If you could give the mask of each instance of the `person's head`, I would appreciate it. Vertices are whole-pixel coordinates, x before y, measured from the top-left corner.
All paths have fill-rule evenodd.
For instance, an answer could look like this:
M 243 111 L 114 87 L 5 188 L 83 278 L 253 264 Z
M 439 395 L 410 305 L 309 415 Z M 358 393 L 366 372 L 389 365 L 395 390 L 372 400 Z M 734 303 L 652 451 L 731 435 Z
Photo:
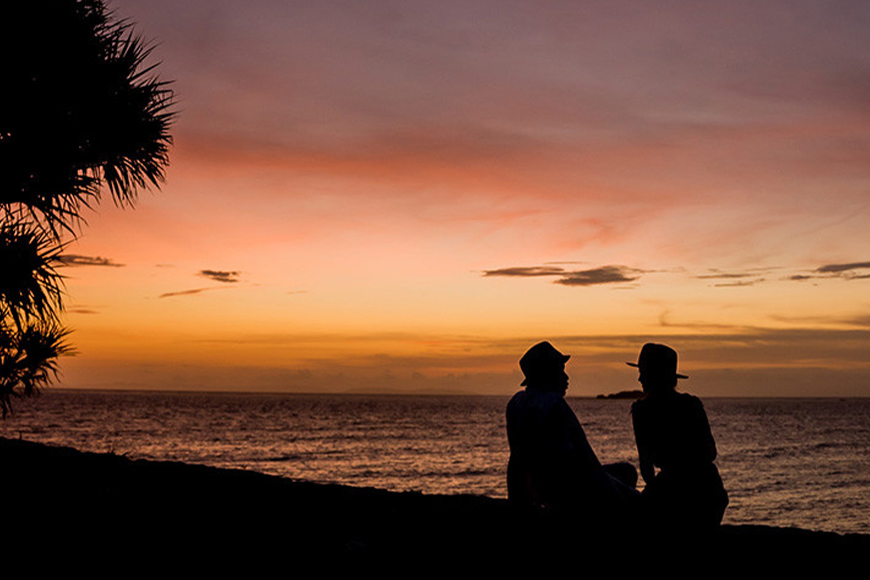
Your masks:
M 675 350 L 665 345 L 653 343 L 648 343 L 643 345 L 639 355 L 637 363 L 625 363 L 639 369 L 638 381 L 642 384 L 644 392 L 648 394 L 665 392 L 674 390 L 678 379 L 687 379 L 688 376 L 677 373 L 677 354 Z
M 548 342 L 544 341 L 537 344 L 530 348 L 518 362 L 526 379 L 520 384 L 536 390 L 553 391 L 563 393 L 567 390 L 569 377 L 565 371 L 565 364 L 570 357 L 561 353 Z

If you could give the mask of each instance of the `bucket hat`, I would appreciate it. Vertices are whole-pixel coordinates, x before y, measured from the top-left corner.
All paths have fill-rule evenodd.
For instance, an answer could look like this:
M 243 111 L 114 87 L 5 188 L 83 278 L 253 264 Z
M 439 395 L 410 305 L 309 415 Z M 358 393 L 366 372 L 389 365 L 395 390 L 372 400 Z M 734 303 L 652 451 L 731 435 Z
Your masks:
M 521 369 L 526 378 L 520 385 L 525 386 L 530 378 L 541 374 L 557 365 L 564 365 L 566 361 L 570 358 L 570 355 L 565 355 L 560 352 L 547 341 L 543 341 L 533 346 L 524 354 L 519 363 Z

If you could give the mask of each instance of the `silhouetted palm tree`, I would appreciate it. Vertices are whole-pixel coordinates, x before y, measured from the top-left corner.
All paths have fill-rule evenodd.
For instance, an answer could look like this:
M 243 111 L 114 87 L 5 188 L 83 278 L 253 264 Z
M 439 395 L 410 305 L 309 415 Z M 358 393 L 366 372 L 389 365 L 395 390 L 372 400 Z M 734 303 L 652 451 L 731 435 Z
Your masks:
M 62 282 L 57 270 L 65 236 L 75 236 L 83 221 L 82 211 L 96 203 L 107 188 L 116 204 L 132 207 L 141 188 L 161 186 L 169 159 L 172 90 L 154 75 L 154 66 L 144 65 L 151 49 L 133 31 L 129 22 L 115 20 L 102 0 L 27 0 L 5 4 L 0 24 L 0 76 L 0 307 L 0 406 L 5 414 L 12 393 L 30 394 L 56 372 L 56 357 L 70 349 L 63 343 L 67 332 L 58 324 L 62 305 Z
M 53 230 L 68 229 L 81 219 L 81 209 L 99 200 L 102 187 L 107 186 L 117 204 L 128 205 L 135 202 L 138 188 L 161 184 L 168 158 L 171 92 L 165 83 L 153 76 L 153 67 L 142 67 L 150 50 L 126 22 L 113 21 L 101 0 L 30 1 L 19 3 L 15 19 L 4 18 L 3 53 L 10 61 L 5 76 L 0 122 L 0 204 L 6 212 L 30 212 Z

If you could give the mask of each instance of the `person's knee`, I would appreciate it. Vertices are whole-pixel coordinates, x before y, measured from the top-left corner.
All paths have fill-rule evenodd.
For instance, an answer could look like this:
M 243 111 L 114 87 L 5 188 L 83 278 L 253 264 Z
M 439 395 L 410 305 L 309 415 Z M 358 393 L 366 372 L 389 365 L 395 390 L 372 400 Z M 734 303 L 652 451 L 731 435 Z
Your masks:
M 608 473 L 629 487 L 636 488 L 638 477 L 637 469 L 631 463 L 625 462 L 621 462 L 619 463 L 609 464 L 604 466 Z

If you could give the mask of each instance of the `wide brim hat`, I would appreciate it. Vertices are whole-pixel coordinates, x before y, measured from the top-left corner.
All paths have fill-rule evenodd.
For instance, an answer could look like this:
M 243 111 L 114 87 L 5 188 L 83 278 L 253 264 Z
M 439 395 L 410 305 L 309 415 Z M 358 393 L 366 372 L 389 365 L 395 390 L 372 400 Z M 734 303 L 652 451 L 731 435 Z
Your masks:
M 678 379 L 689 379 L 687 375 L 677 373 L 677 354 L 675 350 L 663 344 L 649 343 L 644 344 L 639 354 L 637 362 L 626 362 L 627 365 L 638 368 L 655 376 L 668 377 L 672 376 Z
M 564 365 L 571 356 L 560 352 L 547 341 L 543 341 L 530 348 L 523 356 L 519 362 L 522 371 L 526 378 L 522 381 L 521 386 L 525 386 L 530 378 L 535 376 L 541 374 L 544 369 L 550 369 L 556 366 Z

